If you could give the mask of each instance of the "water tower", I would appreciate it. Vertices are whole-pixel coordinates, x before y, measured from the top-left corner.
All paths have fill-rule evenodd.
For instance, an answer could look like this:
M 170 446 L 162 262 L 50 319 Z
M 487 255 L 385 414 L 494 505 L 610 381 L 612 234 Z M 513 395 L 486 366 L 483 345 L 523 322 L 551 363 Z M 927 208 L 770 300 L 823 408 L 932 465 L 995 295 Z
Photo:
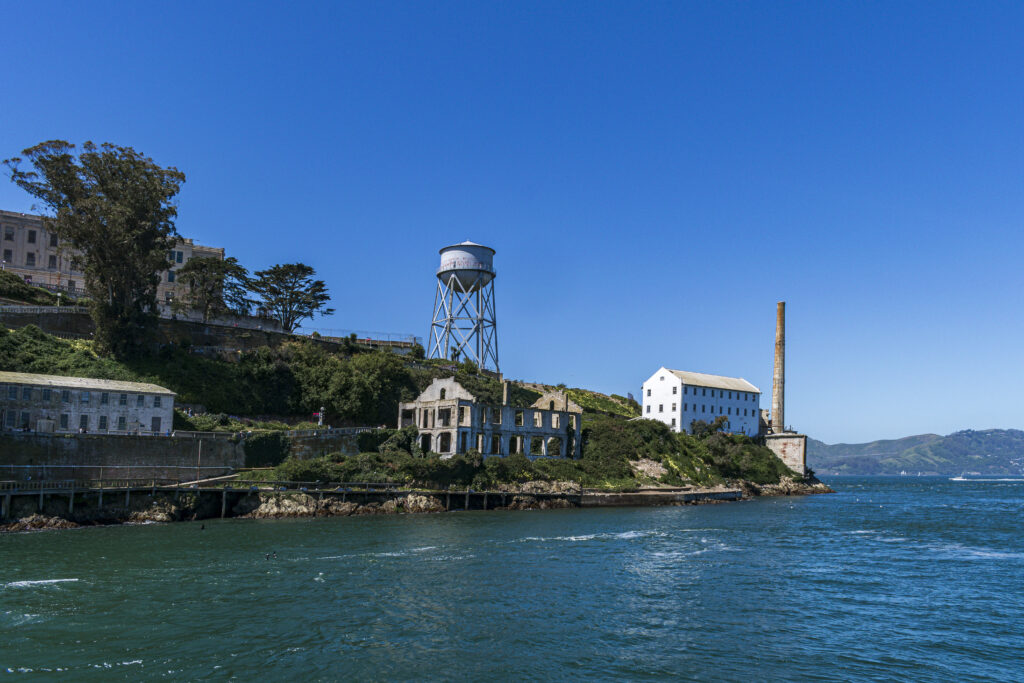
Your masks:
M 468 241 L 440 249 L 440 266 L 437 272 L 438 284 L 429 339 L 428 357 L 463 361 L 472 359 L 479 367 L 499 371 L 494 286 L 495 271 L 493 265 L 494 249 Z

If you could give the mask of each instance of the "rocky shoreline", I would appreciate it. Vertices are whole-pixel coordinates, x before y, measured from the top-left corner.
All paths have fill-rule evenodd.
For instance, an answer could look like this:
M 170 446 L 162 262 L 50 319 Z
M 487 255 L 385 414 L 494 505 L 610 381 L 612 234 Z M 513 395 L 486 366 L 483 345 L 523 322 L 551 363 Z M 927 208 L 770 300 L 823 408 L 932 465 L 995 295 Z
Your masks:
M 221 518 L 221 507 L 210 497 L 205 498 L 192 491 L 185 491 L 178 497 L 164 493 L 135 496 L 128 507 L 116 505 L 101 507 L 81 505 L 73 512 L 68 511 L 66 500 L 48 500 L 40 512 L 34 502 L 26 500 L 12 510 L 13 520 L 0 525 L 0 532 L 21 532 L 117 524 L 164 523 Z M 437 513 L 447 511 L 442 494 L 414 493 L 380 502 L 356 502 L 330 497 L 317 497 L 308 493 L 261 491 L 247 494 L 225 511 L 224 517 L 242 519 L 270 519 Z M 539 494 L 578 494 L 578 485 L 566 482 L 527 482 L 516 486 L 503 487 L 507 498 L 504 505 L 488 508 L 492 510 L 538 510 L 571 508 L 578 506 L 566 498 L 546 498 Z M 806 483 L 784 478 L 778 485 L 758 485 L 748 482 L 737 482 L 736 489 L 743 492 L 733 500 L 770 496 L 822 494 L 834 492 L 831 488 L 816 479 Z M 712 504 L 726 501 L 714 498 L 724 487 L 693 490 L 707 496 L 684 504 Z M 682 503 L 661 501 L 658 495 L 640 499 L 639 505 L 677 505 Z

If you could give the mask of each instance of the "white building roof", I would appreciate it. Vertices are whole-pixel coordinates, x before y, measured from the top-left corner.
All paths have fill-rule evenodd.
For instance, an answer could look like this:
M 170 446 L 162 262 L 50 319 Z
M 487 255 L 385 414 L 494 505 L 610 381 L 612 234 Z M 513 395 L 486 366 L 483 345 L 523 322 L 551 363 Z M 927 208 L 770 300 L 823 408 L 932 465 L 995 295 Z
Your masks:
M 675 370 L 665 368 L 687 385 L 747 392 L 760 393 L 759 389 L 745 379 L 728 377 L 709 374 Z
M 70 377 L 28 373 L 0 372 L 0 384 L 11 384 L 41 386 L 62 389 L 78 389 L 90 391 L 127 392 L 170 395 L 175 396 L 175 392 L 154 384 L 79 377 Z

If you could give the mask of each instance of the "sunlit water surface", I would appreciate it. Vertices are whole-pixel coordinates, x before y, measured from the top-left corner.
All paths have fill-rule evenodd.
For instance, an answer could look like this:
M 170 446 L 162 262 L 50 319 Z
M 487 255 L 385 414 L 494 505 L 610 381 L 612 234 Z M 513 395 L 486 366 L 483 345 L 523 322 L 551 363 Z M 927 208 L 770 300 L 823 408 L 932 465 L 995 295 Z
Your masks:
M 1024 670 L 1024 482 L 950 482 L 944 478 L 833 478 L 838 494 L 692 507 L 440 514 L 307 520 L 210 522 L 112 527 L 0 536 L 0 672 L 69 680 L 230 678 L 279 680 L 390 679 L 663 679 L 807 679 L 1022 680 Z

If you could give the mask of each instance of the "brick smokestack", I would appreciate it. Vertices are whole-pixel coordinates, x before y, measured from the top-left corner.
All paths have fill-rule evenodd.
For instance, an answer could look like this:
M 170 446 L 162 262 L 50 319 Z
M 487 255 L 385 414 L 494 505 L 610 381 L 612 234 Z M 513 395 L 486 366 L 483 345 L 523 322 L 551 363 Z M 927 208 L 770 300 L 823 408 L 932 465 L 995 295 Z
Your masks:
M 777 305 L 777 320 L 772 405 L 772 433 L 781 433 L 785 431 L 784 411 L 785 371 L 785 302 L 781 301 Z

